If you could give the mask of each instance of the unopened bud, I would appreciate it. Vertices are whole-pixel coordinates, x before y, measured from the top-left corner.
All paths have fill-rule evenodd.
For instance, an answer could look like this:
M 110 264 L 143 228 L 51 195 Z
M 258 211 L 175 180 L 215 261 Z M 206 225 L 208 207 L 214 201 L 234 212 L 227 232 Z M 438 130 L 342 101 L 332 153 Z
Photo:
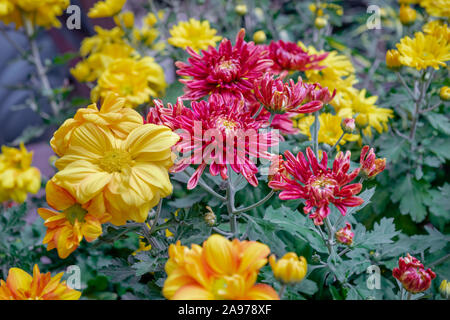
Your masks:
M 317 17 L 315 20 L 315 26 L 317 29 L 321 29 L 325 27 L 328 23 L 327 19 L 323 17 Z
M 204 219 L 207 225 L 211 226 L 211 227 L 215 225 L 216 223 L 216 216 L 212 210 L 209 206 L 206 206 L 206 209 L 209 211 L 205 214 Z
M 235 8 L 235 12 L 239 15 L 243 16 L 247 14 L 248 10 L 247 11 L 247 6 L 244 4 L 240 5 L 237 5 Z
M 446 86 L 442 86 L 444 87 L 441 87 L 440 92 L 440 98 L 445 101 L 449 101 L 450 99 L 450 87 Z
M 352 133 L 355 129 L 355 119 L 351 118 L 345 118 L 342 122 L 341 126 L 342 126 L 343 131 L 346 133 Z

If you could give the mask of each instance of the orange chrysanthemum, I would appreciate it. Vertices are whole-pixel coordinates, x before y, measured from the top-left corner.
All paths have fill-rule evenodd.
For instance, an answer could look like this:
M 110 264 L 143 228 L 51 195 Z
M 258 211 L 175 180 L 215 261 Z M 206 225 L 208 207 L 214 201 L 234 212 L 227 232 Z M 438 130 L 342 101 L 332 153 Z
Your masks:
M 93 241 L 101 235 L 102 231 L 101 225 L 110 219 L 110 215 L 105 212 L 103 195 L 101 194 L 86 203 L 82 204 L 77 203 L 76 199 L 66 190 L 60 187 L 51 180 L 47 184 L 46 189 L 47 203 L 56 211 L 44 208 L 39 208 L 38 213 L 45 221 L 44 225 L 48 228 L 43 243 L 47 245 L 47 250 L 57 249 L 59 257 L 63 259 L 69 256 L 77 248 L 84 237 L 89 242 Z
M 68 287 L 65 281 L 60 282 L 60 281 L 64 273 L 60 273 L 53 277 L 51 276 L 50 272 L 43 274 L 41 274 L 36 263 L 33 269 L 33 276 L 18 268 L 10 268 L 6 282 L 0 279 L 0 300 L 78 300 L 82 293 Z
M 216 300 L 220 299 L 235 300 L 270 300 L 279 299 L 278 295 L 271 286 L 264 284 L 255 284 L 259 269 L 266 264 L 270 250 L 267 245 L 253 241 L 228 240 L 222 236 L 214 234 L 200 246 L 193 244 L 191 249 L 179 243 L 169 246 L 169 258 L 165 267 L 168 277 L 164 284 L 163 293 L 166 298 L 173 300 L 195 299 L 200 300 Z

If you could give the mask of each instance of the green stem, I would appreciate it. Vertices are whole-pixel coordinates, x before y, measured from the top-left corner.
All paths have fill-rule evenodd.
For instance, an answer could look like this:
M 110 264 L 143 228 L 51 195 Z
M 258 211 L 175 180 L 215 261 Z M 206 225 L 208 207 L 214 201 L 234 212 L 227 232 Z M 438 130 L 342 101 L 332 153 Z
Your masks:
M 153 232 L 154 227 L 157 225 L 160 215 L 161 212 L 163 199 L 160 199 L 160 202 L 159 202 L 157 207 L 155 216 L 151 226 L 150 227 L 150 234 L 154 233 Z
M 313 148 L 315 153 L 318 160 L 319 162 L 319 151 L 318 142 L 319 124 L 319 111 L 316 111 L 314 117 L 315 117 L 314 124 L 314 143 Z
M 450 254 L 448 254 L 443 257 L 429 264 L 428 267 L 430 267 L 430 268 L 443 262 L 450 258 Z
M 411 300 L 412 294 L 411 292 L 408 292 L 407 296 L 407 300 Z
M 282 300 L 285 290 L 287 286 L 286 284 L 282 284 L 281 288 L 280 286 L 279 295 L 278 293 L 280 300 Z
M 236 211 L 235 210 L 234 203 L 235 192 L 231 179 L 231 170 L 229 170 L 229 176 L 227 182 L 227 186 L 226 199 L 228 215 L 230 220 L 230 226 L 231 232 L 235 238 L 239 238 L 239 232 L 237 219 L 237 215 L 233 213 Z
M 329 152 L 331 155 L 334 150 L 338 145 L 346 133 L 344 132 L 343 132 L 339 139 L 337 141 L 330 150 Z
M 269 194 L 267 194 L 264 198 L 257 202 L 247 207 L 235 210 L 234 213 L 235 214 L 239 214 L 253 209 L 258 207 L 270 199 L 275 192 L 272 189 Z

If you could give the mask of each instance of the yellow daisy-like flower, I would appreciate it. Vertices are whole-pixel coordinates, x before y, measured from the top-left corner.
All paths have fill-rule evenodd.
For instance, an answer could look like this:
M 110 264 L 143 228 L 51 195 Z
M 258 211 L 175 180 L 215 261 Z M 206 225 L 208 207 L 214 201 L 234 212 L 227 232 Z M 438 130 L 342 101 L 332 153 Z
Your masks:
M 323 143 L 327 144 L 331 146 L 335 145 L 344 132 L 341 126 L 342 118 L 336 115 L 329 113 L 323 113 L 319 115 L 319 122 L 320 126 L 319 130 L 318 139 L 319 143 Z M 298 119 L 296 125 L 299 129 L 301 133 L 307 136 L 311 139 L 310 128 L 313 124 L 315 120 L 314 116 L 306 116 Z M 350 141 L 355 141 L 359 140 L 359 135 L 345 133 L 339 144 L 342 145 Z M 339 146 L 336 147 L 339 149 Z
M 95 4 L 89 11 L 88 13 L 88 17 L 93 18 L 97 18 L 110 17 L 115 15 L 119 13 L 124 5 L 126 1 L 127 0 L 106 0 L 104 1 L 100 1 L 96 3 Z
M 351 95 L 351 104 L 343 107 L 337 110 L 337 114 L 342 118 L 355 118 L 357 126 L 364 127 L 363 133 L 368 136 L 372 135 L 371 127 L 373 128 L 379 133 L 386 132 L 388 128 L 387 124 L 389 119 L 393 117 L 393 110 L 390 109 L 377 107 L 375 104 L 378 98 L 377 96 L 366 97 L 366 89 L 359 90 L 348 91 Z
M 133 12 L 129 11 L 125 12 L 123 12 L 114 17 L 114 21 L 118 27 L 123 28 L 132 28 L 134 25 L 135 17 Z
M 420 2 L 420 6 L 424 7 L 428 14 L 432 16 L 446 18 L 450 18 L 450 0 L 421 0 Z
M 447 24 L 440 20 L 434 20 L 425 24 L 422 28 L 423 32 L 426 34 L 432 35 L 436 38 L 442 38 L 447 39 L 447 42 L 450 42 L 450 29 Z
M 162 95 L 167 85 L 165 81 L 164 71 L 160 65 L 156 63 L 152 57 L 145 57 L 138 60 L 127 58 L 114 60 L 103 73 L 99 79 L 96 87 L 92 90 L 91 95 L 92 100 L 96 101 L 100 98 L 104 98 L 111 91 L 126 99 L 125 105 L 129 107 L 135 107 L 143 103 L 150 101 L 151 97 L 157 97 Z
M 205 20 L 201 21 L 191 18 L 188 22 L 184 21 L 178 23 L 178 25 L 173 26 L 170 33 L 172 37 L 168 39 L 168 43 L 175 47 L 179 47 L 185 49 L 188 47 L 192 48 L 195 51 L 204 50 L 211 46 L 215 47 L 216 43 L 222 39 L 222 37 L 216 35 L 217 30 L 210 27 L 209 21 Z
M 446 61 L 450 60 L 450 44 L 446 38 L 437 38 L 433 35 L 427 34 L 426 35 L 421 32 L 416 32 L 414 38 L 406 37 L 402 38 L 396 46 L 400 54 L 400 62 L 404 65 L 420 70 L 431 67 L 437 70 L 440 67 L 446 67 Z
M 44 274 L 40 273 L 37 263 L 33 269 L 33 276 L 18 268 L 10 268 L 6 282 L 0 279 L 0 300 L 78 300 L 82 293 L 68 287 L 65 281 L 60 282 L 64 273 L 60 273 L 53 277 L 51 276 L 50 272 Z
M 2 152 L 0 155 L 0 202 L 13 200 L 18 203 L 22 203 L 26 200 L 28 193 L 36 194 L 39 191 L 41 183 L 41 178 L 40 171 L 36 168 L 31 166 L 33 153 L 27 151 L 23 143 L 20 143 L 20 149 L 2 146 L 1 150 Z
M 86 241 L 91 242 L 98 238 L 102 232 L 101 224 L 109 220 L 110 216 L 106 211 L 102 194 L 100 194 L 90 201 L 83 204 L 77 203 L 76 199 L 66 190 L 58 186 L 51 180 L 47 183 L 46 190 L 46 196 L 48 204 L 55 210 L 43 208 L 38 208 L 38 213 L 45 220 L 44 224 L 47 228 L 47 233 L 42 242 L 47 245 L 47 251 L 57 248 L 58 254 L 61 259 L 67 258 L 72 252 L 76 250 L 84 237 Z
M 265 284 L 255 284 L 260 268 L 266 264 L 270 249 L 264 244 L 253 241 L 240 241 L 236 239 L 231 241 L 219 235 L 214 234 L 200 246 L 195 244 L 190 248 L 181 245 L 179 241 L 169 247 L 169 259 L 165 265 L 165 269 L 168 276 L 163 286 L 163 295 L 169 300 L 217 300 L 221 299 L 232 300 L 244 299 L 249 300 L 275 300 L 280 299 L 273 288 Z
M 119 44 L 121 45 L 125 43 L 123 39 L 125 34 L 123 30 L 118 27 L 115 27 L 111 29 L 104 29 L 99 26 L 95 26 L 94 29 L 96 33 L 94 36 L 85 38 L 82 42 L 80 48 L 80 53 L 84 58 L 90 54 L 102 51 L 104 46 L 113 43 Z
M 66 120 L 54 134 L 50 142 L 50 144 L 57 155 L 62 156 L 65 154 L 70 145 L 73 132 L 84 123 L 90 122 L 102 128 L 111 130 L 112 134 L 119 139 L 125 139 L 132 130 L 143 125 L 143 118 L 139 113 L 132 109 L 124 106 L 125 100 L 110 92 L 104 99 L 100 111 L 95 103 L 83 108 L 78 109 L 74 117 Z
M 47 28 L 56 27 L 60 28 L 61 24 L 57 17 L 63 14 L 65 9 L 69 6 L 70 2 L 69 0 L 42 0 L 38 1 L 34 0 L 0 0 L 0 21 L 2 21 L 6 24 L 14 23 L 18 29 L 20 27 L 26 22 L 22 19 L 26 19 L 34 25 L 41 26 Z
M 157 204 L 161 198 L 170 195 L 172 191 L 172 185 L 169 178 L 168 170 L 173 164 L 173 155 L 170 148 L 178 141 L 179 136 L 172 132 L 168 127 L 151 124 L 142 125 L 132 130 L 125 139 L 117 139 L 111 131 L 102 129 L 94 124 L 89 122 L 83 124 L 72 133 L 70 145 L 64 156 L 55 162 L 55 166 L 60 170 L 54 177 L 55 183 L 67 190 L 75 197 L 78 203 L 86 203 L 102 193 L 104 197 L 106 210 L 112 216 L 111 223 L 118 225 L 125 224 L 127 220 L 133 220 L 139 222 L 144 222 L 148 215 L 149 210 Z

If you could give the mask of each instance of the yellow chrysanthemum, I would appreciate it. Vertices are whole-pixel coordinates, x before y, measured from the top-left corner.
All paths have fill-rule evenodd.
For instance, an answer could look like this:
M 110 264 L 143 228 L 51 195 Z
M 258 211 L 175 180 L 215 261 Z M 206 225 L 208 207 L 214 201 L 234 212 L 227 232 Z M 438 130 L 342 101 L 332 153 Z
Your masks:
M 329 53 L 326 58 L 318 63 L 318 65 L 324 68 L 320 70 L 306 70 L 305 73 L 309 81 L 313 81 L 313 78 L 318 78 L 325 79 L 332 82 L 351 75 L 355 73 L 355 69 L 350 60 L 347 56 L 340 54 L 336 51 L 327 52 Z M 298 42 L 298 45 L 304 49 L 310 54 L 322 54 L 326 52 L 324 50 L 318 51 L 312 46 L 306 47 L 302 42 Z
M 216 300 L 220 299 L 235 300 L 241 299 L 252 300 L 273 300 L 279 298 L 273 288 L 265 284 L 255 284 L 260 268 L 266 264 L 270 249 L 264 244 L 253 241 L 228 240 L 222 236 L 214 234 L 200 246 L 195 244 L 190 248 L 181 245 L 179 241 L 169 247 L 169 259 L 165 265 L 165 269 L 168 276 L 163 286 L 163 294 L 167 299 L 174 300 L 192 299 L 197 300 Z
M 89 122 L 94 124 L 102 128 L 111 130 L 112 134 L 119 139 L 125 139 L 132 130 L 143 124 L 143 118 L 139 113 L 132 109 L 124 106 L 125 100 L 110 92 L 104 99 L 100 111 L 95 103 L 83 108 L 78 109 L 74 117 L 66 120 L 54 134 L 50 142 L 55 153 L 60 156 L 64 155 L 69 147 L 74 130 L 83 124 Z
M 118 27 L 123 28 L 131 28 L 134 26 L 134 22 L 135 18 L 134 13 L 130 11 L 126 11 L 128 12 L 123 12 L 114 17 L 114 21 Z
M 36 168 L 31 166 L 33 153 L 27 151 L 23 143 L 20 143 L 20 149 L 3 146 L 1 149 L 2 153 L 0 155 L 0 202 L 13 200 L 18 203 L 22 203 L 26 200 L 28 193 L 36 194 L 40 190 L 41 178 L 40 171 Z
M 110 130 L 105 130 L 89 122 L 83 124 L 72 133 L 70 145 L 64 156 L 55 162 L 55 166 L 60 170 L 54 177 L 54 182 L 65 189 L 76 198 L 78 203 L 86 203 L 102 193 L 104 197 L 106 210 L 112 216 L 111 223 L 122 226 L 128 219 L 143 223 L 148 215 L 149 210 L 157 204 L 161 198 L 170 195 L 172 191 L 172 185 L 169 179 L 168 170 L 173 164 L 173 155 L 170 148 L 178 141 L 179 137 L 168 128 L 164 126 L 149 124 L 142 125 L 132 130 L 125 139 L 117 139 Z
M 47 228 L 46 236 L 44 237 L 43 242 L 47 247 L 47 251 L 57 248 L 59 257 L 63 259 L 67 258 L 79 245 L 83 238 L 90 242 L 98 238 L 102 232 L 102 228 L 101 224 L 107 222 L 110 217 L 106 212 L 102 193 L 91 200 L 83 204 L 77 203 L 76 199 L 66 190 L 58 186 L 51 180 L 47 183 L 46 190 L 46 197 L 48 203 L 54 210 L 43 208 L 38 208 L 38 213 L 45 220 L 44 224 Z
M 450 42 L 450 29 L 447 24 L 440 20 L 434 20 L 425 24 L 422 28 L 423 32 L 426 34 L 432 35 L 436 38 L 442 38 L 447 39 L 447 42 Z
M 10 268 L 6 282 L 0 279 L 0 300 L 78 300 L 82 293 L 68 287 L 65 281 L 60 282 L 64 273 L 60 273 L 53 277 L 51 276 L 50 272 L 43 274 L 41 274 L 36 263 L 33 269 L 33 276 L 18 268 Z
M 127 0 L 106 0 L 104 1 L 100 1 L 98 2 L 89 10 L 88 15 L 91 18 L 97 18 L 110 17 L 115 15 L 119 13 L 124 5 L 126 1 Z
M 348 91 L 351 96 L 351 104 L 338 109 L 337 114 L 342 118 L 355 118 L 357 125 L 364 128 L 363 131 L 364 135 L 371 136 L 372 134 L 371 128 L 373 128 L 379 133 L 386 132 L 388 128 L 387 124 L 389 119 L 393 117 L 393 111 L 390 109 L 377 107 L 375 104 L 378 98 L 377 96 L 372 96 L 366 97 L 366 89 L 356 90 Z
M 273 254 L 269 258 L 269 262 L 275 277 L 278 280 L 285 284 L 294 284 L 302 281 L 306 275 L 307 271 L 307 263 L 305 257 L 298 257 L 296 253 L 290 252 L 284 255 L 281 259 L 277 260 Z
M 103 51 L 103 46 L 113 43 L 120 44 L 120 45 L 124 44 L 123 38 L 125 34 L 119 27 L 115 27 L 111 29 L 104 29 L 99 26 L 95 26 L 94 29 L 96 33 L 94 36 L 88 37 L 83 40 L 81 44 L 80 50 L 80 54 L 84 57 L 88 56 L 90 54 Z
M 23 19 L 26 19 L 34 25 L 41 26 L 47 28 L 56 27 L 60 27 L 61 24 L 57 17 L 63 14 L 65 9 L 69 6 L 70 2 L 69 0 L 42 0 L 38 1 L 34 0 L 0 0 L 0 21 L 2 21 L 6 24 L 14 23 L 17 29 L 18 28 L 25 24 Z
M 414 38 L 406 37 L 402 38 L 396 46 L 400 54 L 400 62 L 404 65 L 420 70 L 431 67 L 437 70 L 440 67 L 446 67 L 446 61 L 450 60 L 450 44 L 446 38 L 437 38 L 433 35 L 427 34 L 426 35 L 421 32 L 416 32 Z
M 216 35 L 217 30 L 210 27 L 209 21 L 205 20 L 201 21 L 191 18 L 188 22 L 184 21 L 178 23 L 178 25 L 173 26 L 170 32 L 172 37 L 168 39 L 168 43 L 175 47 L 179 47 L 185 49 L 188 47 L 192 48 L 196 52 L 206 49 L 210 46 L 215 46 L 216 42 L 220 41 L 222 37 Z
M 336 115 L 332 115 L 331 113 L 323 113 L 319 115 L 319 123 L 320 125 L 318 139 L 319 143 L 323 143 L 327 144 L 331 146 L 335 145 L 344 132 L 341 126 L 342 118 Z M 293 123 L 300 131 L 303 134 L 307 136 L 311 139 L 310 128 L 313 124 L 315 120 L 314 116 L 303 116 Z M 339 145 L 343 145 L 350 141 L 356 141 L 359 139 L 359 135 L 353 134 L 345 134 L 341 140 Z M 339 146 L 336 147 L 339 149 Z
M 99 79 L 96 87 L 92 90 L 91 95 L 92 100 L 96 101 L 100 98 L 104 98 L 109 92 L 113 92 L 124 98 L 126 107 L 135 107 L 143 103 L 150 101 L 151 98 L 157 97 L 162 95 L 167 85 L 165 81 L 164 71 L 160 65 L 155 62 L 154 58 L 150 57 L 146 57 L 136 60 L 131 58 L 114 60 L 103 73 Z
M 424 7 L 428 14 L 432 16 L 446 18 L 450 18 L 450 0 L 421 0 L 420 2 L 420 6 Z

